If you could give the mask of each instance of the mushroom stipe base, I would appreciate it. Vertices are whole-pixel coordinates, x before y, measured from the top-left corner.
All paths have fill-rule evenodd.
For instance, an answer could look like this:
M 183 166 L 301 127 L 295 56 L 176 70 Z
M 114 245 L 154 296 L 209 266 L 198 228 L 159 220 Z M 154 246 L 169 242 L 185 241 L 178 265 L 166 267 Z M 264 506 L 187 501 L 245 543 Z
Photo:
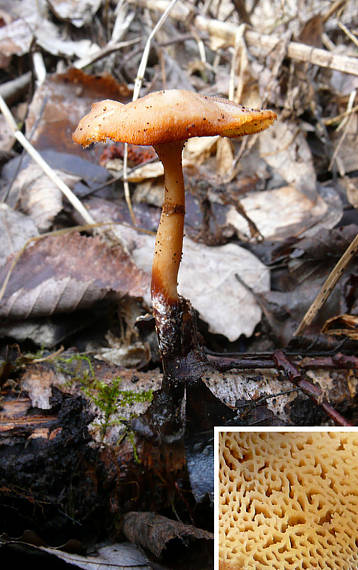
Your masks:
M 187 356 L 192 350 L 198 350 L 199 345 L 198 340 L 196 320 L 196 315 L 189 301 L 181 296 L 174 302 L 167 302 L 159 296 L 154 296 L 152 300 L 153 308 L 153 315 L 155 320 L 159 349 L 163 361 L 169 361 L 179 357 Z

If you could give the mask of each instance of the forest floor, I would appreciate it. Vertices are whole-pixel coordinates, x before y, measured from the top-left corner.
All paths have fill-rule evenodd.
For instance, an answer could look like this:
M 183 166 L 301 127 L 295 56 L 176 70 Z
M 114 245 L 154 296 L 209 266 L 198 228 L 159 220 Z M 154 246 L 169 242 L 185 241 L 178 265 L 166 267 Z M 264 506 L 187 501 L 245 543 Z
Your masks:
M 34 560 L 38 567 L 122 568 L 213 569 L 213 426 L 341 426 L 358 425 L 357 288 L 358 206 L 358 13 L 355 0 L 294 2 L 230 0 L 168 2 L 157 0 L 104 1 L 0 0 L 0 544 L 0 557 L 10 562 Z M 201 342 L 208 364 L 200 385 L 186 387 L 183 438 L 169 442 L 146 437 L 144 418 L 161 386 L 163 374 L 151 310 L 150 273 L 163 193 L 163 168 L 152 148 L 108 142 L 83 149 L 72 141 L 72 133 L 93 102 L 112 98 L 124 103 L 153 91 L 178 88 L 227 98 L 248 107 L 273 109 L 278 115 L 273 126 L 259 134 L 234 140 L 216 136 L 189 139 L 183 153 L 186 200 L 184 251 L 179 276 L 179 291 L 196 311 Z

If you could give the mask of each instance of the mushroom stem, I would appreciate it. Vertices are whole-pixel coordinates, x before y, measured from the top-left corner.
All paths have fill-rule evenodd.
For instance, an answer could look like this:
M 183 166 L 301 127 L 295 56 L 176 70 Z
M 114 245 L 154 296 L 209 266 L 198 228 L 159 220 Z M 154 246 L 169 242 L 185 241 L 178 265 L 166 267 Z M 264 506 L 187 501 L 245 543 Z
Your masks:
M 160 221 L 157 232 L 152 270 L 152 277 L 151 292 L 154 311 L 160 311 L 161 306 L 175 305 L 178 301 L 177 284 L 177 279 L 182 253 L 185 206 L 185 198 L 182 161 L 183 140 L 168 143 L 158 144 L 154 147 L 164 167 L 164 196 Z

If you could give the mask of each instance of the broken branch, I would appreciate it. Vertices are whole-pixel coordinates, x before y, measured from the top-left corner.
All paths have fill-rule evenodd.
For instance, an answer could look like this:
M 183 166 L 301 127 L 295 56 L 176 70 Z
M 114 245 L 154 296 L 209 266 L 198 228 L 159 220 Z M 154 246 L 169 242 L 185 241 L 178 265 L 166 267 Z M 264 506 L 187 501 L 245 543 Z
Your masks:
M 289 380 L 298 387 L 318 405 L 322 407 L 327 414 L 337 425 L 344 426 L 349 426 L 354 425 L 349 422 L 330 405 L 323 397 L 322 390 L 302 376 L 298 369 L 289 361 L 281 350 L 276 350 L 273 355 L 273 359 L 278 367 L 283 371 L 288 380 Z
M 262 353 L 257 356 L 250 354 L 241 353 L 237 355 L 218 356 L 211 354 L 206 354 L 207 358 L 214 367 L 222 372 L 230 370 L 235 370 L 268 369 L 277 367 L 272 353 Z M 341 353 L 337 353 L 332 355 L 311 355 L 303 358 L 301 355 L 290 355 L 290 361 L 296 366 L 306 369 L 317 369 L 321 368 L 332 369 L 358 369 L 358 357 Z

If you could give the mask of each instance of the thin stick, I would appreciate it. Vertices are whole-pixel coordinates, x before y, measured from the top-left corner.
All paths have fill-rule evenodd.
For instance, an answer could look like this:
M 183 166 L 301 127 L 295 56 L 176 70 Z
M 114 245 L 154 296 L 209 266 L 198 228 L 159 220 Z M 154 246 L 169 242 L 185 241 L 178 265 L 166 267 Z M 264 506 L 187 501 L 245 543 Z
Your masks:
M 78 69 L 82 69 L 107 56 L 126 47 L 134 45 L 140 42 L 140 38 L 136 38 L 136 39 L 124 41 L 116 43 L 109 43 L 105 46 L 89 56 L 80 59 L 75 62 L 72 66 Z
M 173 7 L 176 4 L 177 0 L 171 0 L 166 7 L 162 15 L 148 37 L 144 49 L 138 70 L 134 85 L 133 97 L 133 101 L 137 100 L 143 81 L 149 55 L 152 40 L 164 23 Z M 136 221 L 131 202 L 128 179 L 127 180 L 128 157 L 128 144 L 125 142 L 123 157 L 123 175 L 125 199 L 130 213 L 133 224 L 136 225 Z
M 341 29 L 347 36 L 355 45 L 357 48 L 358 46 L 358 40 L 356 36 L 350 32 L 344 24 L 340 22 L 338 22 L 338 25 Z
M 326 13 L 322 15 L 322 23 L 326 23 L 331 16 L 337 11 L 341 9 L 347 2 L 347 0 L 336 0 L 329 8 Z
M 278 350 L 273 353 L 273 358 L 277 366 L 282 369 L 287 378 L 298 387 L 318 405 L 322 407 L 329 417 L 334 421 L 336 425 L 343 426 L 350 426 L 354 425 L 349 422 L 324 399 L 322 391 L 320 387 L 307 380 L 292 363 L 287 358 L 282 351 Z
M 340 114 L 335 116 L 335 117 L 323 119 L 323 123 L 327 126 L 328 126 L 340 121 L 358 111 L 358 105 L 356 105 L 349 110 L 347 110 Z
M 32 158 L 42 169 L 45 173 L 60 190 L 65 196 L 75 209 L 82 217 L 86 224 L 96 224 L 96 222 L 71 190 L 61 179 L 57 174 L 46 162 L 39 153 L 26 138 L 21 131 L 18 130 L 15 120 L 3 98 L 0 95 L 0 110 L 9 126 L 13 132 L 15 137 Z
M 314 47 L 298 42 L 289 42 L 287 48 L 287 56 L 292 59 L 305 62 L 358 76 L 358 59 L 354 57 L 331 53 L 326 50 Z M 211 35 L 227 41 L 230 45 L 234 45 L 237 29 L 237 25 L 232 23 L 224 22 L 202 16 L 197 16 L 193 18 L 192 23 L 198 30 L 207 32 Z M 245 33 L 245 40 L 249 46 L 262 49 L 265 53 L 273 49 L 282 40 L 278 35 L 273 35 L 260 34 L 252 30 L 247 29 Z M 163 12 L 167 7 L 169 3 L 167 0 L 128 0 L 130 2 L 152 10 L 157 10 Z M 171 16 L 175 19 L 183 22 L 187 21 L 190 15 L 190 10 L 181 2 L 172 13 Z
M 32 74 L 31 70 L 30 71 L 14 79 L 0 85 L 0 94 L 3 98 L 9 102 L 14 98 L 15 98 L 18 93 L 26 89 L 31 82 Z
M 264 353 L 254 354 L 252 353 L 222 354 L 206 352 L 206 356 L 209 362 L 217 369 L 222 372 L 233 370 L 274 369 L 276 366 L 272 353 Z M 328 354 L 314 353 L 304 355 L 296 353 L 286 353 L 286 356 L 294 365 L 306 370 L 312 370 L 324 368 L 328 370 L 351 369 L 358 370 L 358 357 L 354 355 L 349 355 L 338 352 L 332 355 Z
M 319 311 L 323 306 L 340 278 L 343 274 L 346 267 L 358 251 L 358 235 L 357 235 L 343 254 L 327 278 L 318 294 L 308 310 L 294 333 L 294 336 L 299 335 L 313 320 Z
M 245 29 L 245 24 L 241 24 L 238 28 L 235 38 L 235 42 L 231 64 L 230 74 L 229 89 L 228 96 L 229 100 L 239 102 L 238 98 L 235 99 L 235 78 L 236 80 L 238 62 L 237 62 L 240 49 L 243 49 L 243 36 Z M 242 69 L 240 65 L 240 77 L 238 83 L 239 84 L 241 91 L 243 87 L 242 82 Z M 240 96 L 241 99 L 241 93 Z

